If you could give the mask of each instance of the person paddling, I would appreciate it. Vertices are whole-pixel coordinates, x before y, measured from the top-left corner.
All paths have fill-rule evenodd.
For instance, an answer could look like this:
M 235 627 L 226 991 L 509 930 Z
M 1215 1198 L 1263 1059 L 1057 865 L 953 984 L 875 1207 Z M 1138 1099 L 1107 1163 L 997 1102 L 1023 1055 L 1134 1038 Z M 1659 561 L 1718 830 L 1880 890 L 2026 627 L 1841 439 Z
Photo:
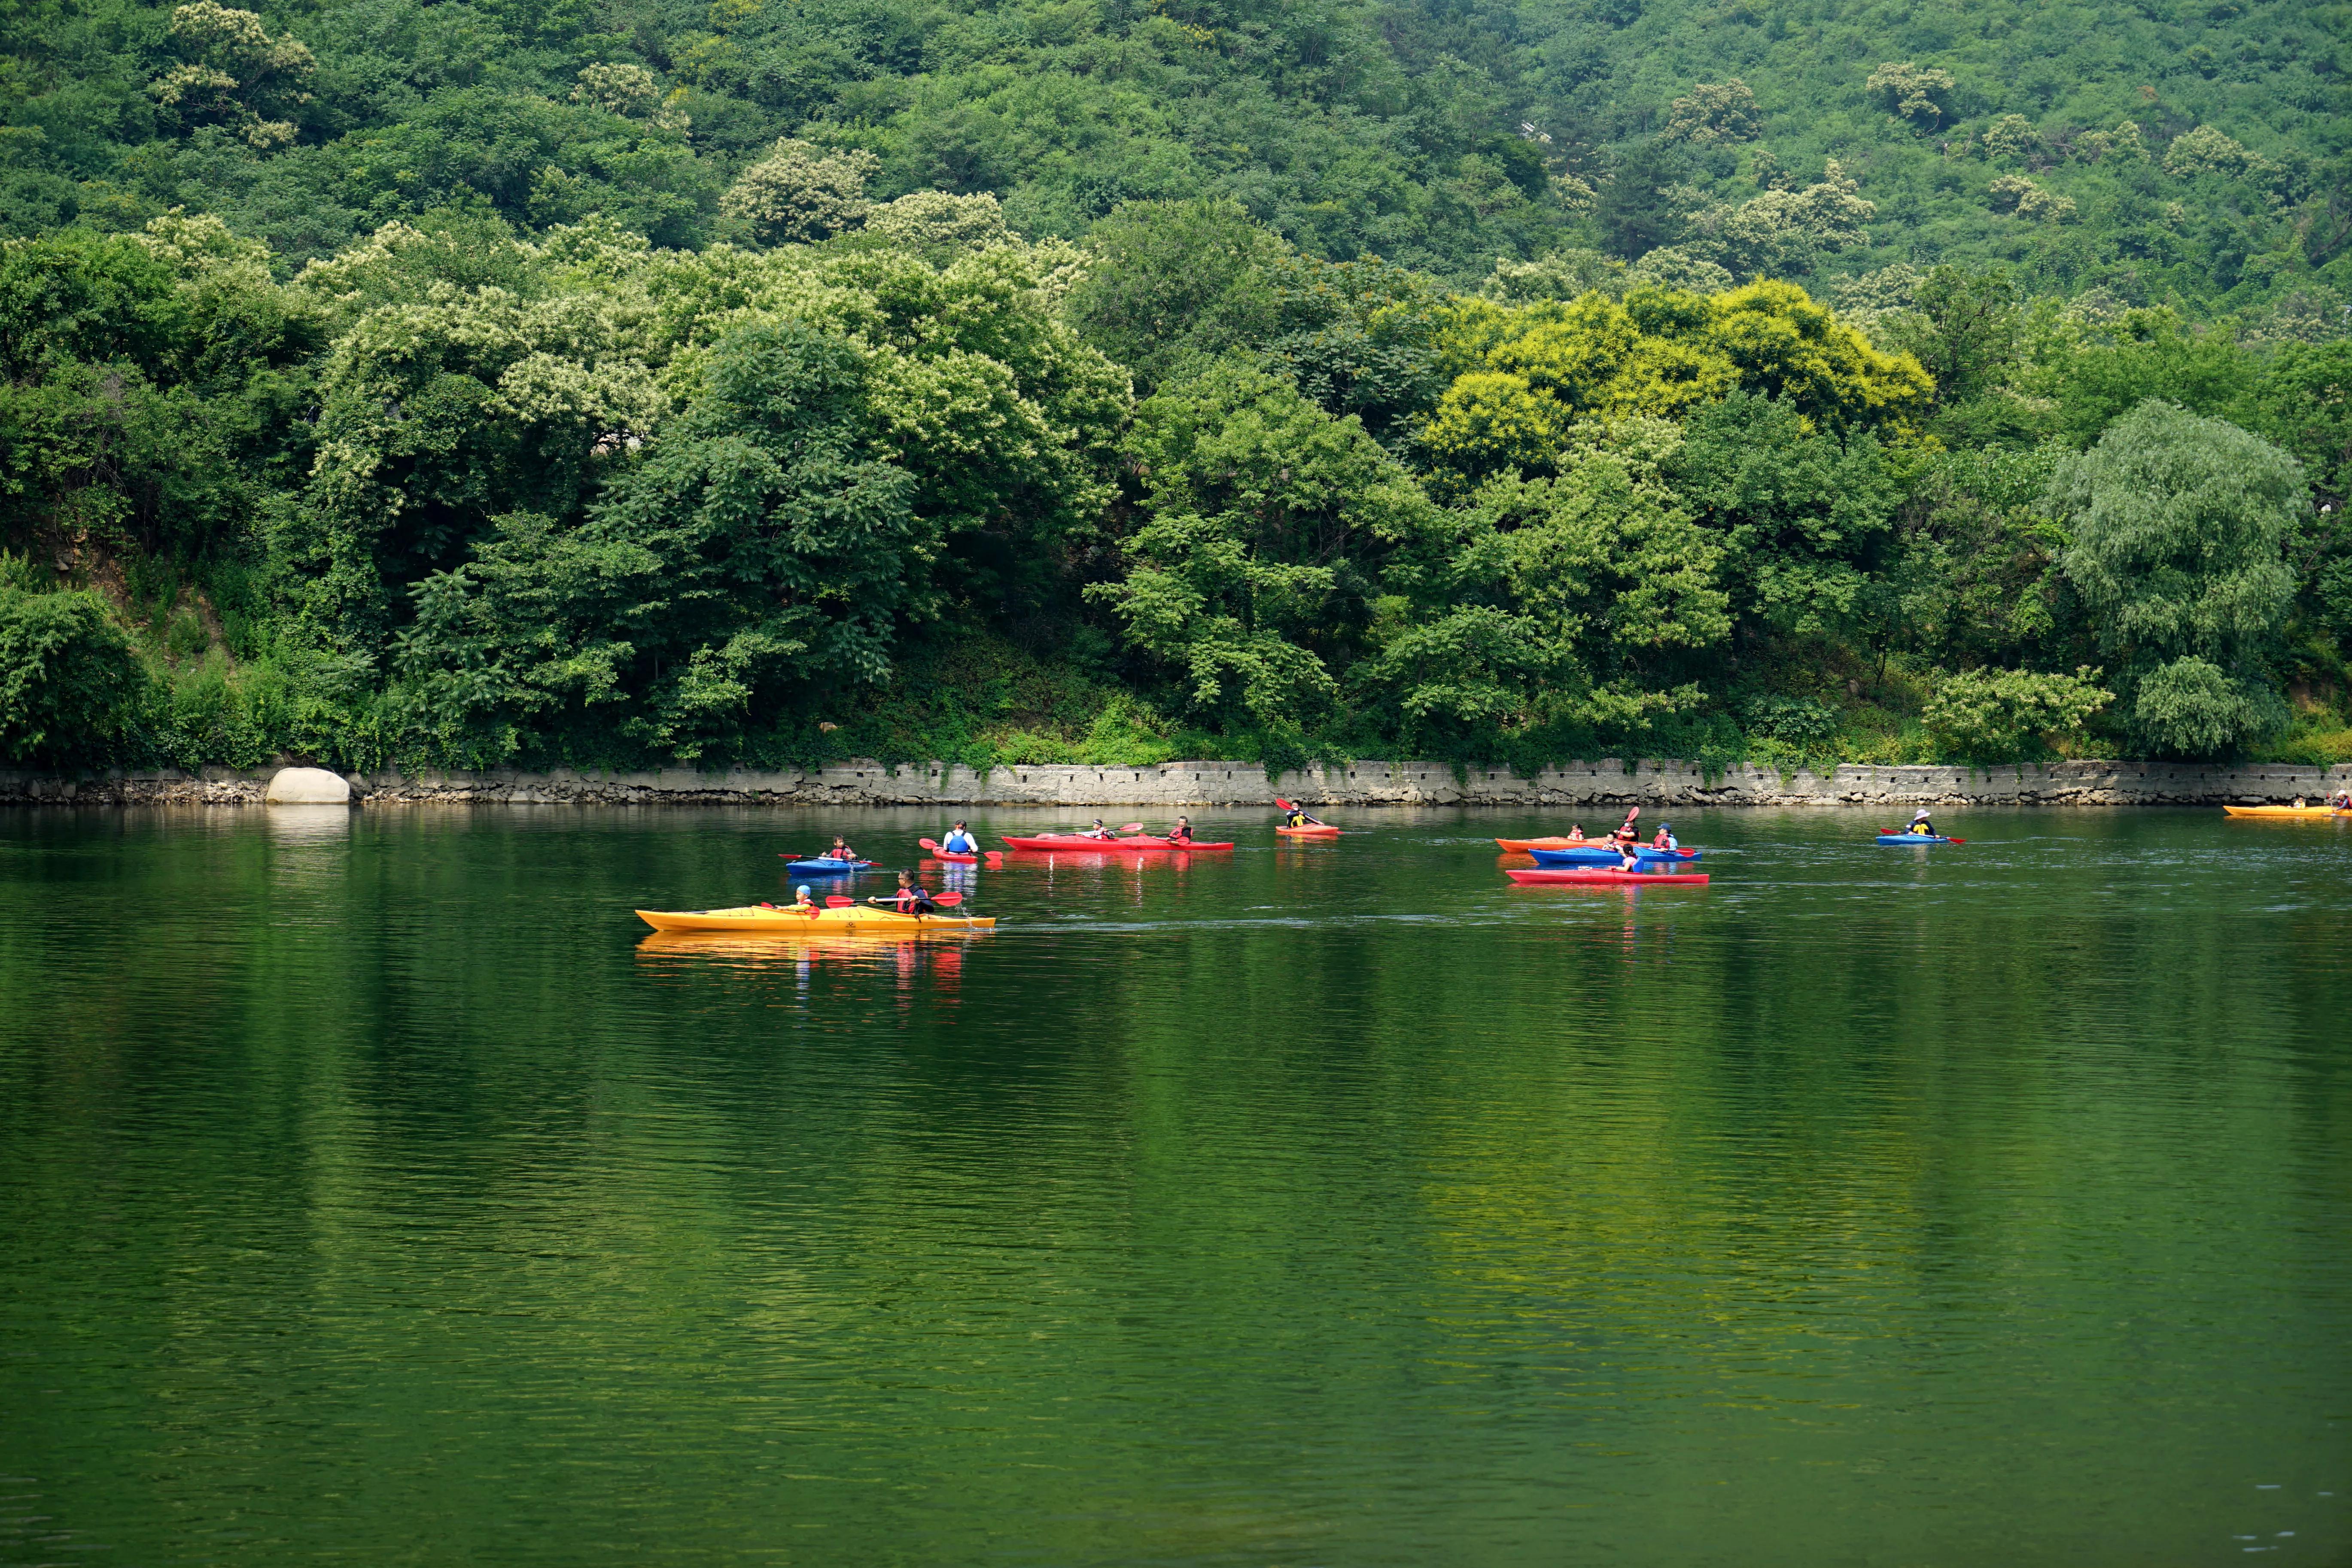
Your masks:
M 813 899 L 810 887 L 803 883 L 796 888 L 793 910 L 814 916 L 819 911 Z
M 1911 834 L 1925 837 L 1937 837 L 1930 810 L 1923 807 L 1914 814 L 1906 831 Z
M 875 896 L 867 900 L 874 904 L 893 906 L 901 913 L 921 915 L 934 912 L 937 907 L 931 894 L 915 882 L 911 873 L 902 870 L 898 874 L 898 889 L 894 894 Z
M 1319 820 L 1305 811 L 1302 807 L 1293 805 L 1286 816 L 1284 826 L 1294 828 L 1310 826 L 1325 826 Z
M 1193 837 L 1188 817 L 1181 816 L 1176 819 L 1175 825 L 1166 836 L 1171 843 L 1191 843 Z
M 978 850 L 977 840 L 967 831 L 966 823 L 959 819 L 953 826 L 941 845 L 942 849 L 948 853 L 964 855 L 977 854 Z
M 856 858 L 855 851 L 848 846 L 843 837 L 836 836 L 831 847 L 824 858 L 842 861 L 855 861 Z
M 1097 817 L 1094 821 L 1092 826 L 1079 836 L 1085 837 L 1100 840 L 1111 840 L 1115 836 L 1101 818 Z

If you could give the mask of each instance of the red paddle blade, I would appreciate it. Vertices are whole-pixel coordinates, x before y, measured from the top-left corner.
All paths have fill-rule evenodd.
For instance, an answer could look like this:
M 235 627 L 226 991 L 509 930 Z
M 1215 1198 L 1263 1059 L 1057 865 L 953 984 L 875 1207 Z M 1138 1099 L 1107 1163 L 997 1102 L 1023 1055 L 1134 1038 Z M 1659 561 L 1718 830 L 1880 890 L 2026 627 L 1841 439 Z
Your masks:
M 939 908 L 951 908 L 961 904 L 963 900 L 963 893 L 950 890 L 934 895 L 932 901 Z
M 928 837 L 921 837 L 918 841 L 920 847 L 934 853 L 940 853 L 940 847 L 935 841 Z
M 990 851 L 985 853 L 985 863 L 992 868 L 1001 867 L 1003 862 L 1003 855 L 1002 851 Z
M 1286 812 L 1297 809 L 1290 801 L 1280 797 L 1276 797 L 1274 804 L 1280 809 Z
M 1141 833 L 1144 829 L 1144 825 L 1139 822 L 1122 825 L 1119 830 L 1124 833 Z
M 825 900 L 826 908 L 845 908 L 854 906 L 855 900 L 849 897 L 838 895 L 831 895 Z

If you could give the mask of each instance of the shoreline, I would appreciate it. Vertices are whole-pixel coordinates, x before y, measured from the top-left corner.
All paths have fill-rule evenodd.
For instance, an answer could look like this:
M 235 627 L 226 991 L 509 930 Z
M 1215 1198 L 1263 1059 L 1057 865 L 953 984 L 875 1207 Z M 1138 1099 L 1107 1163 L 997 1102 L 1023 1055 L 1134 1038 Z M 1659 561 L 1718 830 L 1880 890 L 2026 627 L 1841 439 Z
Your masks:
M 1457 772 L 1446 763 L 1361 761 L 1286 773 L 1275 783 L 1254 763 L 1177 762 L 1144 767 L 1004 764 L 982 774 L 961 765 L 850 761 L 810 770 L 402 772 L 345 774 L 356 805 L 667 805 L 1271 807 L 1277 795 L 1317 807 L 1400 805 L 1573 806 L 1625 804 L 1739 806 L 1897 805 L 2095 806 L 2273 804 L 2352 787 L 2352 763 L 2325 769 L 2281 763 L 2235 765 L 2120 762 L 2076 762 L 1990 768 L 1843 764 L 1827 775 L 1742 764 L 1711 777 L 1689 762 L 1604 760 L 1552 766 L 1528 779 L 1500 768 Z M 0 769 L 0 805 L 257 805 L 275 770 L 116 770 L 69 776 Z

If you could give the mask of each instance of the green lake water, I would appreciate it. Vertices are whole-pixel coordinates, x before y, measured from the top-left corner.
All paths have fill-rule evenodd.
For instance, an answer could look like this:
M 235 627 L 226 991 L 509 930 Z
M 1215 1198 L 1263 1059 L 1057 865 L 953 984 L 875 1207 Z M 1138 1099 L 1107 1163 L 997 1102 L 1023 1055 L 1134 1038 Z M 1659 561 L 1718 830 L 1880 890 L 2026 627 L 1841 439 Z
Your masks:
M 1951 813 L 1961 847 L 1878 849 L 1880 812 L 1676 812 L 1714 879 L 1706 889 L 1514 889 L 1490 836 L 1559 830 L 1567 819 L 1504 812 L 1353 812 L 1345 839 L 1276 847 L 1265 813 L 1195 815 L 1232 855 L 1111 863 L 1055 856 L 960 875 L 994 933 L 907 946 L 652 939 L 629 911 L 788 898 L 777 854 L 844 834 L 893 865 L 942 819 L 911 812 L 377 809 L 0 813 L 0 1563 L 818 1563 L 2130 1565 L 2352 1561 L 2352 829 L 2226 823 L 2219 811 Z M 977 812 L 983 832 L 1080 823 L 1093 813 Z

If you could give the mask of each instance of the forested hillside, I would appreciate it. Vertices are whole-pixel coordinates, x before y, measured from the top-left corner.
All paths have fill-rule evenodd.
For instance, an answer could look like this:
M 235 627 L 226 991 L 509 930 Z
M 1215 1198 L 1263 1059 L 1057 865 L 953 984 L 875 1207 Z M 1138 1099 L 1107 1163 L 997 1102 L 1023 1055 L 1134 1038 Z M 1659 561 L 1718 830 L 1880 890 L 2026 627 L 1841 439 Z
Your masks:
M 950 754 L 971 761 L 1421 753 L 1520 763 L 1615 750 L 1763 759 L 2002 760 L 2062 752 L 2351 759 L 2352 533 L 2340 521 L 2352 451 L 2352 208 L 2340 5 L 1924 5 L 1643 0 L 1513 5 L 572 0 L 223 5 L 26 0 L 0 21 L 0 761 L 527 764 Z

